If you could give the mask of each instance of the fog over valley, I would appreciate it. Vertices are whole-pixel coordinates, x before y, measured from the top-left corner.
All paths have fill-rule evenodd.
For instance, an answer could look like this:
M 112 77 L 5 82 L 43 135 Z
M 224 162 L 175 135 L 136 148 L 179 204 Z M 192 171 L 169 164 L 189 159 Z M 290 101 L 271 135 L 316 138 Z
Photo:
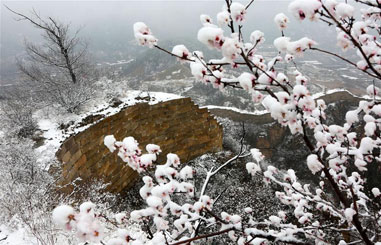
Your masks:
M 81 29 L 79 35 L 88 42 L 90 54 L 98 65 L 119 64 L 117 69 L 132 70 L 128 66 L 133 64 L 132 60 L 147 60 L 155 51 L 145 49 L 137 45 L 133 37 L 132 24 L 138 21 L 142 21 L 148 24 L 162 46 L 169 49 L 176 44 L 183 44 L 194 50 L 201 50 L 209 54 L 208 58 L 219 58 L 219 53 L 210 50 L 196 40 L 197 32 L 201 26 L 199 18 L 200 14 L 207 14 L 214 18 L 221 8 L 221 3 L 216 1 L 65 1 L 3 1 L 1 8 L 1 53 L 0 84 L 12 84 L 17 77 L 17 67 L 15 63 L 15 58 L 22 59 L 25 54 L 24 41 L 28 40 L 37 44 L 43 42 L 40 31 L 31 27 L 29 23 L 22 21 L 16 21 L 17 17 L 7 9 L 4 5 L 23 14 L 29 14 L 33 9 L 43 16 L 55 17 L 64 23 L 70 23 L 71 30 Z M 253 30 L 260 30 L 265 33 L 265 42 L 259 50 L 261 55 L 275 54 L 276 50 L 272 44 L 274 39 L 280 35 L 279 31 L 275 25 L 273 19 L 276 14 L 282 11 L 288 14 L 286 10 L 289 1 L 257 1 L 252 4 L 256 7 L 247 13 L 247 20 L 243 30 L 246 41 Z M 285 32 L 286 36 L 296 39 L 307 36 L 318 42 L 320 46 L 328 46 L 330 51 L 342 51 L 336 46 L 335 29 L 321 22 L 312 24 L 292 19 L 289 27 Z M 300 65 L 314 71 L 314 64 L 323 64 L 323 69 L 337 67 L 333 73 L 337 73 L 337 68 L 347 70 L 347 65 L 336 59 L 316 52 L 309 52 L 300 60 Z M 350 84 L 361 77 L 355 75 L 348 77 L 338 74 L 330 74 L 327 79 L 331 79 L 333 75 L 335 79 L 340 79 Z M 322 80 L 327 78 L 310 74 L 313 79 Z M 128 77 L 130 73 L 122 72 L 119 76 Z M 165 54 L 159 53 L 158 57 L 166 59 Z M 329 84 L 328 88 L 338 86 Z M 353 85 L 355 91 L 357 85 Z

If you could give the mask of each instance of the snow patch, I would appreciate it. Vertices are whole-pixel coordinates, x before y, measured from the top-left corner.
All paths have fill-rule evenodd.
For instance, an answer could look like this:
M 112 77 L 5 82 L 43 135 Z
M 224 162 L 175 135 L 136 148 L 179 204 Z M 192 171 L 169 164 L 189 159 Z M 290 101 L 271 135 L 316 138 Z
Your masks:
M 314 60 L 307 60 L 302 62 L 305 62 L 303 63 L 314 65 L 322 65 L 322 63 L 318 61 Z
M 110 66 L 120 65 L 125 64 L 131 63 L 131 62 L 135 60 L 133 59 L 129 59 L 131 60 L 120 60 L 114 63 L 105 62 L 105 64 L 109 65 Z
M 243 114 L 256 115 L 261 115 L 266 114 L 269 112 L 266 110 L 258 110 L 253 112 L 245 110 L 242 110 L 235 107 L 218 106 L 212 105 L 206 105 L 208 106 L 201 107 L 199 108 L 215 109 L 219 109 L 228 110 L 236 112 Z
M 269 113 L 268 110 L 262 110 L 252 111 L 242 110 L 234 107 L 218 106 L 212 105 L 208 105 L 200 108 L 215 109 L 217 109 L 228 110 L 243 114 L 252 115 L 263 115 Z M 312 98 L 316 100 L 326 95 L 342 92 L 346 92 L 350 94 L 352 96 L 356 98 L 369 99 L 373 99 L 368 95 L 360 97 L 356 95 L 345 89 L 332 89 L 325 92 L 323 92 L 315 93 Z
M 28 236 L 28 232 L 23 228 L 20 228 L 14 231 L 10 230 L 7 226 L 1 225 L 0 228 L 0 245 L 27 245 L 36 244 L 38 243 L 36 239 L 29 235 Z
M 174 71 L 172 72 L 173 76 L 175 74 L 179 74 L 181 71 L 181 69 L 180 69 L 176 71 Z
M 342 77 L 347 78 L 351 80 L 356 80 L 359 78 L 355 77 L 346 75 L 342 74 L 344 75 L 341 75 Z

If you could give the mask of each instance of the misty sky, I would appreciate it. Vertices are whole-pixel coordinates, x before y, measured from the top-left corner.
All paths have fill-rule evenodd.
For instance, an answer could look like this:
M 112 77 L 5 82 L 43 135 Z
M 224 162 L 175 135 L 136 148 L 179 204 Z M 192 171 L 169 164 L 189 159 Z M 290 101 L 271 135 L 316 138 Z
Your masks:
M 221 11 L 225 1 L 217 1 L 1 1 L 1 39 L 0 44 L 1 74 L 4 74 L 4 70 L 12 70 L 14 58 L 23 54 L 23 43 L 25 39 L 38 43 L 42 41 L 39 31 L 32 27 L 28 22 L 15 20 L 16 16 L 6 9 L 3 4 L 18 12 L 29 15 L 33 8 L 43 17 L 49 16 L 54 17 L 66 23 L 71 23 L 72 29 L 82 28 L 81 35 L 89 42 L 91 51 L 97 54 L 112 54 L 116 51 L 127 54 L 129 49 L 143 49 L 134 44 L 132 26 L 134 22 L 143 21 L 148 25 L 160 41 L 172 40 L 177 44 L 176 40 L 180 40 L 180 44 L 185 40 L 196 40 L 197 32 L 201 26 L 199 18 L 200 14 L 207 14 L 215 19 L 216 14 Z M 266 34 L 266 43 L 271 44 L 280 33 L 273 21 L 274 16 L 279 12 L 283 12 L 288 15 L 287 6 L 289 1 L 274 1 L 266 0 L 260 1 L 256 0 L 249 9 L 244 29 L 247 38 L 253 30 L 259 29 Z M 334 28 L 329 28 L 322 24 L 312 23 L 323 31 L 316 31 L 316 28 L 311 28 L 311 24 L 306 21 L 302 23 L 291 17 L 291 26 L 285 33 L 295 39 L 300 38 L 306 35 L 319 41 L 326 40 L 327 35 L 332 37 L 333 45 L 335 44 Z M 246 4 L 249 1 L 241 1 Z
M 43 16 L 52 16 L 66 23 L 72 23 L 73 29 L 83 27 L 82 35 L 91 41 L 98 42 L 129 41 L 133 38 L 132 33 L 132 26 L 134 22 L 139 21 L 145 22 L 159 39 L 170 39 L 180 37 L 195 37 L 198 30 L 201 26 L 199 19 L 200 14 L 208 14 L 214 18 L 221 9 L 225 1 L 218 1 L 99 1 L 2 1 L 2 3 L 19 12 L 26 14 L 30 13 L 33 8 Z M 39 40 L 39 32 L 33 28 L 26 22 L 17 22 L 14 15 L 7 10 L 4 6 L 1 6 L 1 53 L 2 57 L 15 54 L 11 49 L 17 49 L 17 46 L 22 46 L 24 37 L 33 40 Z M 273 23 L 273 18 L 277 12 L 285 12 L 287 15 L 287 2 L 283 1 L 265 1 L 254 2 L 248 14 L 247 28 L 275 32 L 279 33 Z M 295 19 L 293 24 L 300 25 Z M 102 36 L 102 40 L 98 39 Z

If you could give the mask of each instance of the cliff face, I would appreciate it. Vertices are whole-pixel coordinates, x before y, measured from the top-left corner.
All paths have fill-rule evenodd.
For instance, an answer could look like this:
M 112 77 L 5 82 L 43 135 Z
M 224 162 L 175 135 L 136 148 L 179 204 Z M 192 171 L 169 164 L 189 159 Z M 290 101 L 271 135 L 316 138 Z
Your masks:
M 59 182 L 60 186 L 67 185 L 63 190 L 68 193 L 73 189 L 71 182 L 80 176 L 83 183 L 99 179 L 111 184 L 107 187 L 110 192 L 120 192 L 133 184 L 138 176 L 138 174 L 121 161 L 116 152 L 110 153 L 103 143 L 104 136 L 112 134 L 119 140 L 131 135 L 139 142 L 141 150 L 145 149 L 146 144 L 151 143 L 159 145 L 163 151 L 157 161 L 162 164 L 166 159 L 166 153 L 177 153 L 183 163 L 208 152 L 216 152 L 222 150 L 222 128 L 206 109 L 201 109 L 188 98 L 172 100 L 152 105 L 145 103 L 138 104 L 124 109 L 119 113 L 104 119 L 82 132 L 67 139 L 56 154 L 58 159 L 62 162 L 62 176 Z

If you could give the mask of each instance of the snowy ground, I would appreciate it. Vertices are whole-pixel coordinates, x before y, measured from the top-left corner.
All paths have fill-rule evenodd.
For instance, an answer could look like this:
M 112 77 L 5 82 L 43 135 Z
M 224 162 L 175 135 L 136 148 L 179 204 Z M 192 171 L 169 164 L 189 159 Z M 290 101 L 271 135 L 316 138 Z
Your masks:
M 26 245 L 37 244 L 37 242 L 34 238 L 29 235 L 25 229 L 20 227 L 18 230 L 14 231 L 9 230 L 6 226 L 2 225 L 0 227 L 0 244 L 3 245 Z

